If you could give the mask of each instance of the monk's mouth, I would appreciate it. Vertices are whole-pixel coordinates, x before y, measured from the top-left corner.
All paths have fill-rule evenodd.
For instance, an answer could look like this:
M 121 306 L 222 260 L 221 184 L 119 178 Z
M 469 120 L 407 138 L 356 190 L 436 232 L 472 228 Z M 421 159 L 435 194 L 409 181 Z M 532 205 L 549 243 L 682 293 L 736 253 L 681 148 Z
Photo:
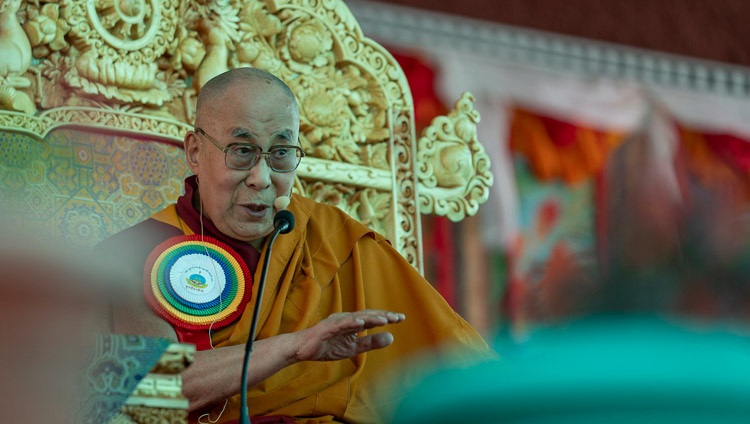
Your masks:
M 245 212 L 249 217 L 258 218 L 256 219 L 264 218 L 267 214 L 270 208 L 268 205 L 252 204 L 247 205 L 242 205 Z

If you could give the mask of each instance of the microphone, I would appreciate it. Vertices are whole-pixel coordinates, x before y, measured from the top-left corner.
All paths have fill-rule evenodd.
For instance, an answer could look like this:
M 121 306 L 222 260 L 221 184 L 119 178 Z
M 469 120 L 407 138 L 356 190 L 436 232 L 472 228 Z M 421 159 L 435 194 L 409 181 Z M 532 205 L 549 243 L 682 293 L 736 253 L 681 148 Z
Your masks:
M 290 211 L 283 209 L 276 214 L 274 218 L 274 224 L 275 230 L 282 234 L 286 234 L 292 231 L 295 223 L 294 216 Z M 270 242 L 269 245 L 270 248 Z
M 289 211 L 284 209 L 289 203 L 288 198 L 283 208 L 279 208 L 277 203 L 282 198 L 277 198 L 274 204 L 279 210 L 274 217 L 273 221 L 274 225 L 274 230 L 271 235 L 263 262 L 260 279 L 258 283 L 258 287 L 248 339 L 246 343 L 242 372 L 241 383 L 241 402 L 239 422 L 242 424 L 250 424 L 249 412 L 247 402 L 247 387 L 249 363 L 253 346 L 263 291 L 267 276 L 268 267 L 272 250 L 273 243 L 279 234 L 286 234 L 292 231 L 295 224 L 294 215 Z

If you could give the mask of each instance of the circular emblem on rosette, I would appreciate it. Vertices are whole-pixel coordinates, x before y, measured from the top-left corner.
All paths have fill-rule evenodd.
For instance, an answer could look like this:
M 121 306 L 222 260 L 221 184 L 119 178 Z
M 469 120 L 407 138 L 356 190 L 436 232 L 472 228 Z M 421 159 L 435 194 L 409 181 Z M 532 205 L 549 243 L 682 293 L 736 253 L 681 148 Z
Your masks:
M 238 318 L 241 312 L 239 306 L 247 303 L 251 295 L 252 277 L 246 265 L 237 252 L 221 241 L 205 236 L 192 235 L 173 237 L 159 244 L 148 257 L 144 270 L 144 289 L 147 301 L 156 313 L 175 327 L 190 330 L 204 330 L 221 328 L 231 323 Z

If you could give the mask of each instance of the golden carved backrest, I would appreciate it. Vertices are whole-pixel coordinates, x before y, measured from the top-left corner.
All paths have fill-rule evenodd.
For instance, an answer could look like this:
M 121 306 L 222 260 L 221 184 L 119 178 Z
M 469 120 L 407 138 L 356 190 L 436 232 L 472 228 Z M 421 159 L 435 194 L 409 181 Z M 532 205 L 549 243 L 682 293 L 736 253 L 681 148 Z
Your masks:
M 0 147 L 15 153 L 0 159 L 0 181 L 18 203 L 35 202 L 23 187 L 34 182 L 42 192 L 35 199 L 49 211 L 38 219 L 51 221 L 49 229 L 85 218 L 89 230 L 98 231 L 87 243 L 136 223 L 178 196 L 187 168 L 177 164 L 182 137 L 193 121 L 196 95 L 203 83 L 217 74 L 233 67 L 250 66 L 266 69 L 282 78 L 296 94 L 301 108 L 301 142 L 307 154 L 298 171 L 297 193 L 337 206 L 388 237 L 409 262 L 421 270 L 420 213 L 437 213 L 456 221 L 475 213 L 492 183 L 488 159 L 476 138 L 477 115 L 471 95 L 465 95 L 448 116 L 437 118 L 418 140 L 415 133 L 412 98 L 405 76 L 395 60 L 384 48 L 365 37 L 343 1 L 265 0 L 125 0 L 0 0 Z M 80 202 L 79 212 L 59 205 Z

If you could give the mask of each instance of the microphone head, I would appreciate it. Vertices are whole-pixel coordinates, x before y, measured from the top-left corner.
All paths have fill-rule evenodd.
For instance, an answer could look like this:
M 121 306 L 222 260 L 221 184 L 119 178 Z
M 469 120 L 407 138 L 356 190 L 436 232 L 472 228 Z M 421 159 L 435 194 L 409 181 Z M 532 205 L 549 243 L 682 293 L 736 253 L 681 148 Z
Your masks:
M 273 204 L 276 209 L 280 211 L 286 209 L 290 203 L 290 198 L 286 196 L 279 196 L 274 200 Z
M 294 227 L 295 223 L 294 216 L 289 210 L 284 210 L 278 211 L 274 217 L 274 228 L 279 231 L 280 234 L 286 234 L 292 231 Z

